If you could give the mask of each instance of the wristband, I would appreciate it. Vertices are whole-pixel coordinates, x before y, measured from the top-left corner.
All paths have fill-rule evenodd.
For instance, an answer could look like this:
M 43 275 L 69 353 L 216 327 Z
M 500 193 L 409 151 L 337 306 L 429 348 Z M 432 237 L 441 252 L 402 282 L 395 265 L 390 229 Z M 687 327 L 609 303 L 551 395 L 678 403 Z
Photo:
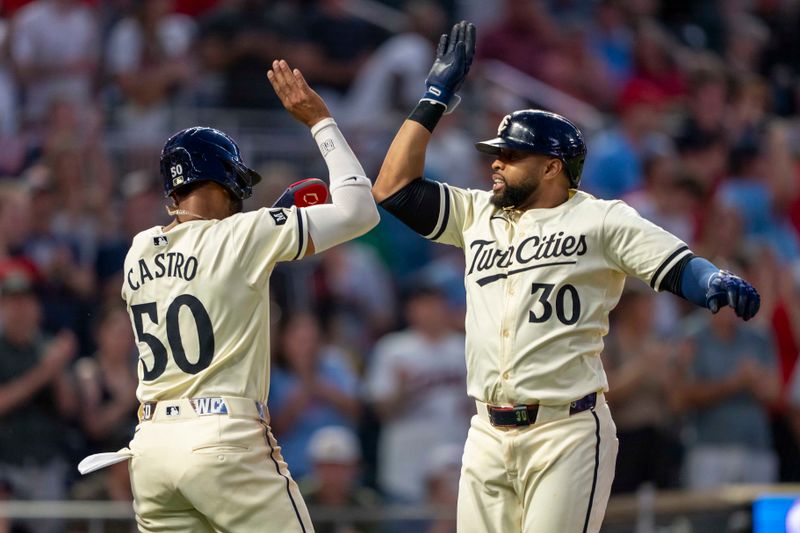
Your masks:
M 446 110 L 446 105 L 425 99 L 422 99 L 417 105 L 407 119 L 418 122 L 430 132 L 432 132 Z

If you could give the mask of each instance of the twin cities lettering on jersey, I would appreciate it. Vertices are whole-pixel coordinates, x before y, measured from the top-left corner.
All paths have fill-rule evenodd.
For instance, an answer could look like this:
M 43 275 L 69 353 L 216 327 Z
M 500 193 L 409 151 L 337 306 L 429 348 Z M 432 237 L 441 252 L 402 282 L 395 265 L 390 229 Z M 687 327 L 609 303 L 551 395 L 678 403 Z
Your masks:
M 126 274 L 126 278 L 129 288 L 135 291 L 148 281 L 158 278 L 167 277 L 173 277 L 190 281 L 197 275 L 198 262 L 195 256 L 186 256 L 179 252 L 170 252 L 155 255 L 151 265 L 144 259 L 140 258 L 137 266 L 130 268 Z
M 567 260 L 567 258 L 584 255 L 588 249 L 585 235 L 573 236 L 560 232 L 547 236 L 532 236 L 521 241 L 516 247 L 512 245 L 504 249 L 490 246 L 496 242 L 492 240 L 474 240 L 468 245 L 472 252 L 472 261 L 467 275 L 474 273 L 480 273 L 497 268 L 508 269 L 516 265 L 526 265 L 519 268 L 478 278 L 477 283 L 482 286 L 506 277 L 512 275 L 537 268 L 569 264 L 576 264 L 576 259 Z

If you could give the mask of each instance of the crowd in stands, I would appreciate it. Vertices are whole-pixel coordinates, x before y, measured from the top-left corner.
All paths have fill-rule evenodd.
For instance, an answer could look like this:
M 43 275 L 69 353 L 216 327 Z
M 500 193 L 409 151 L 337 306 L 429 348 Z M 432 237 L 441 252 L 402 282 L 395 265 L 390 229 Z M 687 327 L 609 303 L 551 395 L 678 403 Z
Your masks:
M 548 106 L 583 126 L 589 149 L 581 188 L 601 198 L 622 198 L 649 219 L 681 237 L 699 254 L 753 282 L 763 298 L 760 314 L 744 324 L 726 309 L 715 315 L 631 279 L 613 317 L 603 357 L 611 388 L 608 397 L 619 430 L 620 448 L 614 493 L 631 493 L 646 485 L 661 489 L 710 489 L 728 483 L 800 482 L 800 152 L 800 3 L 769 0 L 382 0 L 395 16 L 378 20 L 346 0 L 19 0 L 3 2 L 0 14 L 0 499 L 131 499 L 125 463 L 80 479 L 74 466 L 84 454 L 124 447 L 137 421 L 135 340 L 120 295 L 123 258 L 134 233 L 168 221 L 158 169 L 159 149 L 169 134 L 206 116 L 241 142 L 245 160 L 267 178 L 245 209 L 267 206 L 288 183 L 323 169 L 308 134 L 294 127 L 265 80 L 271 60 L 285 57 L 323 95 L 370 176 L 375 176 L 392 135 L 419 98 L 439 34 L 461 17 L 477 23 L 478 55 L 462 94 L 462 108 L 441 120 L 428 153 L 426 176 L 464 187 L 490 188 L 489 160 L 479 156 L 472 143 L 492 136 L 502 116 L 518 108 L 545 106 L 534 91 L 520 91 L 491 75 L 498 60 L 516 70 L 519 80 L 537 79 L 552 90 Z M 465 393 L 463 258 L 459 250 L 425 242 L 384 211 L 381 224 L 367 236 L 297 264 L 281 265 L 273 275 L 273 368 L 269 403 L 274 431 L 292 471 L 313 506 L 437 503 L 454 507 L 461 451 L 474 405 Z M 0 519 L 0 531 L 60 531 L 59 523 L 17 524 Z M 598 123 L 570 113 L 576 99 L 603 119 Z M 413 530 L 453 531 L 453 524 L 443 519 Z M 379 531 L 379 524 L 355 524 L 345 531 Z

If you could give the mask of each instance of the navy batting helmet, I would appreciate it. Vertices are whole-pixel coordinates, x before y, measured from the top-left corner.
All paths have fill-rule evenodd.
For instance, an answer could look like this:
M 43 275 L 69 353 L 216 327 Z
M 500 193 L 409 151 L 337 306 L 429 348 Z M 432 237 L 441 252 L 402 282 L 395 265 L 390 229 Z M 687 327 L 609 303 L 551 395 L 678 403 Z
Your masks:
M 476 143 L 476 148 L 482 152 L 497 156 L 503 148 L 538 154 L 549 155 L 562 160 L 572 188 L 578 188 L 586 154 L 586 146 L 581 132 L 572 122 L 557 114 L 540 110 L 528 109 L 516 111 L 504 117 L 498 129 L 498 134 L 496 138 Z
M 243 164 L 237 144 L 226 134 L 211 127 L 193 127 L 180 131 L 169 138 L 165 144 L 161 156 L 160 165 L 166 196 L 170 195 L 177 190 L 192 183 L 203 181 L 213 181 L 225 187 L 235 198 L 242 200 L 252 196 L 252 186 L 261 180 L 260 175 Z

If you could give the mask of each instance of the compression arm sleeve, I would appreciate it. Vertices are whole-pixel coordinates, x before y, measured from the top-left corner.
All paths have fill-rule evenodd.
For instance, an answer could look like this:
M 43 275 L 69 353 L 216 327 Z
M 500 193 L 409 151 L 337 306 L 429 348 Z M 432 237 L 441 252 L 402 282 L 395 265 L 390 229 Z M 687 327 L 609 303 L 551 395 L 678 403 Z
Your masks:
M 312 127 L 311 131 L 329 170 L 329 186 L 332 203 L 305 208 L 309 223 L 309 232 L 317 253 L 364 234 L 379 223 L 379 215 L 371 191 L 371 183 L 335 122 L 332 118 L 326 118 Z
M 418 177 L 380 203 L 381 206 L 395 216 L 414 231 L 423 236 L 429 236 L 435 229 L 439 221 L 442 189 L 438 183 Z
M 707 308 L 707 294 L 709 287 L 709 278 L 720 269 L 704 258 L 695 256 L 692 254 L 685 257 L 671 269 L 662 282 L 660 289 L 669 291 L 699 306 Z

